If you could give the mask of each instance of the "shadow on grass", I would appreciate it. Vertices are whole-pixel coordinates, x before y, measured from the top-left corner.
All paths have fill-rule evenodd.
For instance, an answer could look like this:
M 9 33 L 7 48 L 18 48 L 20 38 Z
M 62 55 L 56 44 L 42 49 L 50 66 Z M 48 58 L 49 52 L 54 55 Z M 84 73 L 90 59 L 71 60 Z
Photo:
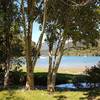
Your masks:
M 90 89 L 89 91 L 88 89 L 77 89 L 77 90 L 72 90 L 70 89 L 70 90 L 67 90 L 67 91 L 73 91 L 73 92 L 84 92 L 84 94 L 83 94 L 85 96 L 79 98 L 79 100 L 100 100 L 100 97 L 99 97 L 100 96 L 100 88 L 97 89 Z M 63 95 L 60 95 L 60 96 L 57 95 L 57 96 L 53 96 L 58 99 L 57 100 L 67 100 L 67 97 Z M 66 90 L 62 90 L 60 91 L 60 90 L 57 90 L 57 92 L 61 93 L 60 92 L 63 92 L 66 91 Z M 99 98 L 98 97 L 99 97 Z M 98 99 L 97 98 L 98 98 Z
M 17 94 L 14 89 L 8 89 L 7 93 L 3 93 L 4 97 L 2 99 L 6 98 L 4 99 L 6 100 L 23 100 L 25 99 L 21 97 L 17 97 L 16 94 Z
M 99 90 L 95 89 L 93 90 L 91 90 L 84 94 L 85 97 L 81 97 L 80 100 L 100 100 L 100 98 L 98 99 L 95 98 L 99 96 L 100 96 L 100 88 Z
M 58 100 L 66 100 L 68 98 L 64 95 L 58 95 L 53 97 L 56 98 Z

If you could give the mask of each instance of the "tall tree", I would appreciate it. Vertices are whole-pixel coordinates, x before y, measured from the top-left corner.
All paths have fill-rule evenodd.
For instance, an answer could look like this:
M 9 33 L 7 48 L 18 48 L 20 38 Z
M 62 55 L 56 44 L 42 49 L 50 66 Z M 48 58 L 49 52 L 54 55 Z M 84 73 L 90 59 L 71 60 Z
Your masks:
M 25 14 L 25 9 L 24 0 L 22 0 L 21 3 L 21 11 L 23 22 L 23 27 L 25 36 L 26 46 L 26 54 L 27 70 L 27 78 L 26 85 L 26 89 L 30 90 L 34 88 L 34 74 L 33 76 L 34 72 L 34 69 L 36 62 L 38 58 L 38 54 L 39 55 L 42 43 L 42 41 L 44 33 L 44 29 L 46 21 L 46 6 L 47 0 L 45 0 L 41 2 L 40 0 L 39 5 L 38 7 L 37 5 L 38 1 L 34 0 L 29 0 L 25 3 L 27 4 L 26 10 L 27 8 L 26 12 L 27 11 Z M 38 16 L 40 12 L 39 11 L 41 7 L 41 5 L 44 5 L 42 9 L 43 11 L 43 21 L 42 32 L 41 32 L 39 40 L 36 46 L 36 48 L 37 52 L 33 52 L 34 53 L 35 53 L 33 58 L 32 56 L 32 33 L 33 23 L 36 19 Z
M 0 11 L 0 20 L 2 24 L 0 24 L 0 32 L 1 42 L 2 40 L 1 45 L 1 51 L 3 51 L 4 55 L 3 53 L 4 58 L 3 58 L 5 65 L 5 69 L 6 73 L 5 71 L 4 83 L 4 87 L 7 88 L 9 84 L 9 73 L 11 68 L 10 63 L 10 61 L 13 56 L 12 51 L 13 53 L 12 48 L 11 46 L 14 41 L 13 40 L 16 36 L 14 35 L 18 35 L 16 34 L 20 33 L 19 28 L 19 19 L 18 8 L 15 2 L 17 1 L 15 0 L 9 0 L 5 1 L 1 0 L 0 3 L 1 10 Z M 4 48 L 4 52 L 3 50 Z
M 97 29 L 95 28 L 97 24 L 97 22 L 96 24 L 98 18 L 94 16 L 96 15 L 95 14 L 94 10 L 96 6 L 96 2 L 94 1 L 89 1 L 87 0 L 79 3 L 71 1 L 68 1 L 60 0 L 60 2 L 57 2 L 56 0 L 52 0 L 48 2 L 48 12 L 47 10 L 48 16 L 48 23 L 46 27 L 47 39 L 48 44 L 49 48 L 49 63 L 48 78 L 47 87 L 49 91 L 54 91 L 55 84 L 56 78 L 56 74 L 58 70 L 61 59 L 63 55 L 64 47 L 65 44 L 67 39 L 70 38 L 76 43 L 78 41 L 84 41 L 89 43 L 90 44 L 95 43 L 95 41 L 98 37 L 99 34 L 98 33 Z M 54 42 L 56 42 L 55 53 L 51 53 L 53 52 Z M 88 36 L 86 37 L 91 39 L 90 40 L 90 41 L 87 40 L 85 36 Z M 89 13 L 92 13 L 92 15 L 90 19 Z M 91 26 L 92 27 L 88 27 L 86 26 L 90 24 Z M 81 13 L 85 13 L 82 17 Z M 80 22 L 84 22 L 85 24 L 84 26 L 83 23 Z M 92 39 L 94 39 L 95 40 L 91 42 Z M 63 10 L 63 9 L 65 9 L 64 13 Z M 94 8 L 90 8 L 94 6 Z M 88 13 L 87 11 L 86 9 L 88 9 Z M 91 36 L 93 38 L 90 38 Z M 74 2 L 74 6 L 73 4 Z M 86 23 L 85 21 L 86 19 Z M 76 13 L 77 12 L 79 13 Z M 91 31 L 90 29 L 91 28 Z M 54 34 L 56 35 L 53 35 Z

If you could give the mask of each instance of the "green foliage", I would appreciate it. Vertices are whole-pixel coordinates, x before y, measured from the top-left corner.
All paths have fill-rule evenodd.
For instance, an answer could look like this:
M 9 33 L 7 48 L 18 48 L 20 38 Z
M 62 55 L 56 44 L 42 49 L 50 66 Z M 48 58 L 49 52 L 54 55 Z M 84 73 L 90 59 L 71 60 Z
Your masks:
M 55 23 L 49 23 L 51 24 L 48 23 L 46 27 L 45 33 L 46 31 L 46 37 L 45 41 L 46 41 L 48 45 L 51 50 L 53 49 L 53 45 L 56 44 L 57 41 L 60 37 L 60 33 L 57 31 L 59 30 L 57 26 L 58 25 L 53 24 Z
M 72 39 L 74 44 L 79 41 L 80 42 L 87 46 L 87 47 L 92 46 L 97 46 L 98 44 L 97 39 L 99 39 L 100 38 L 99 29 L 99 23 L 100 17 L 99 13 L 97 13 L 98 6 L 97 3 L 99 4 L 100 2 L 97 0 L 94 2 L 88 4 L 84 6 L 81 6 L 77 7 L 73 6 L 71 2 L 69 1 L 65 1 L 61 0 L 58 2 L 55 0 L 49 0 L 47 4 L 47 25 L 45 30 L 46 30 L 47 35 L 47 40 L 50 41 L 50 40 L 53 41 L 54 39 L 53 40 L 54 36 L 56 41 L 58 34 L 57 35 L 57 27 L 60 31 L 61 29 L 64 30 L 59 33 L 62 34 L 62 37 L 66 37 L 67 35 L 67 39 L 70 38 Z M 55 34 L 56 35 L 51 35 L 51 34 Z M 58 27 L 56 26 L 60 26 L 61 27 Z M 48 37 L 51 37 L 51 39 L 49 38 Z M 55 26 L 56 28 L 53 28 Z M 52 29 L 51 31 L 51 27 L 52 27 Z
M 87 68 L 86 71 L 85 71 L 88 76 L 87 76 L 89 84 L 90 83 L 100 83 L 100 62 L 98 62 L 98 64 L 91 67 L 92 68 Z
M 100 36 L 98 29 L 99 28 L 98 25 L 99 19 L 100 21 L 99 15 L 96 11 L 97 7 L 96 3 L 92 3 L 94 4 L 90 4 L 84 7 L 82 7 L 76 11 L 76 18 L 75 16 L 76 22 L 77 27 L 78 25 L 79 31 L 82 33 L 80 34 L 82 39 L 84 40 L 84 44 L 88 46 L 91 44 L 93 46 L 97 46 L 97 40 L 98 38 L 99 40 Z
M 0 24 L 1 22 L 0 27 L 0 63 L 2 63 L 6 62 L 7 56 L 8 54 L 7 53 L 8 48 L 9 50 L 8 45 L 9 43 L 10 47 L 10 54 L 11 52 L 10 56 L 13 57 L 17 56 L 18 57 L 22 55 L 23 48 L 22 44 L 23 45 L 22 39 L 21 38 L 20 23 L 20 17 L 19 13 L 18 6 L 16 3 L 16 0 L 11 0 L 5 1 L 1 0 L 0 3 L 1 6 L 0 7 L 1 7 L 0 12 Z

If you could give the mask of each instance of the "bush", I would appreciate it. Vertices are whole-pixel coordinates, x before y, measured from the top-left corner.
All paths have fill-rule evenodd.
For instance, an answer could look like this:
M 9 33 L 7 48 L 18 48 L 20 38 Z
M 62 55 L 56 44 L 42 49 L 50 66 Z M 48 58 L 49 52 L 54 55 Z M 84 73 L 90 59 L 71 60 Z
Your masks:
M 85 72 L 87 75 L 87 81 L 91 86 L 91 88 L 94 88 L 99 86 L 100 88 L 99 84 L 100 86 L 100 62 L 99 60 L 98 64 L 95 65 L 90 68 L 87 68 Z

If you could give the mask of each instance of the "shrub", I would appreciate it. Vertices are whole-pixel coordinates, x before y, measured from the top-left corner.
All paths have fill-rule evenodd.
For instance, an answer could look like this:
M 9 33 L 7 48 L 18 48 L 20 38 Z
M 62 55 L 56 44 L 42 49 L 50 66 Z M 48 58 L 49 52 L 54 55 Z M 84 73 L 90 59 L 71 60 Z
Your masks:
M 100 87 L 99 84 L 100 86 L 100 60 L 98 63 L 90 68 L 87 68 L 85 72 L 87 75 L 87 81 L 91 86 L 91 88 Z

